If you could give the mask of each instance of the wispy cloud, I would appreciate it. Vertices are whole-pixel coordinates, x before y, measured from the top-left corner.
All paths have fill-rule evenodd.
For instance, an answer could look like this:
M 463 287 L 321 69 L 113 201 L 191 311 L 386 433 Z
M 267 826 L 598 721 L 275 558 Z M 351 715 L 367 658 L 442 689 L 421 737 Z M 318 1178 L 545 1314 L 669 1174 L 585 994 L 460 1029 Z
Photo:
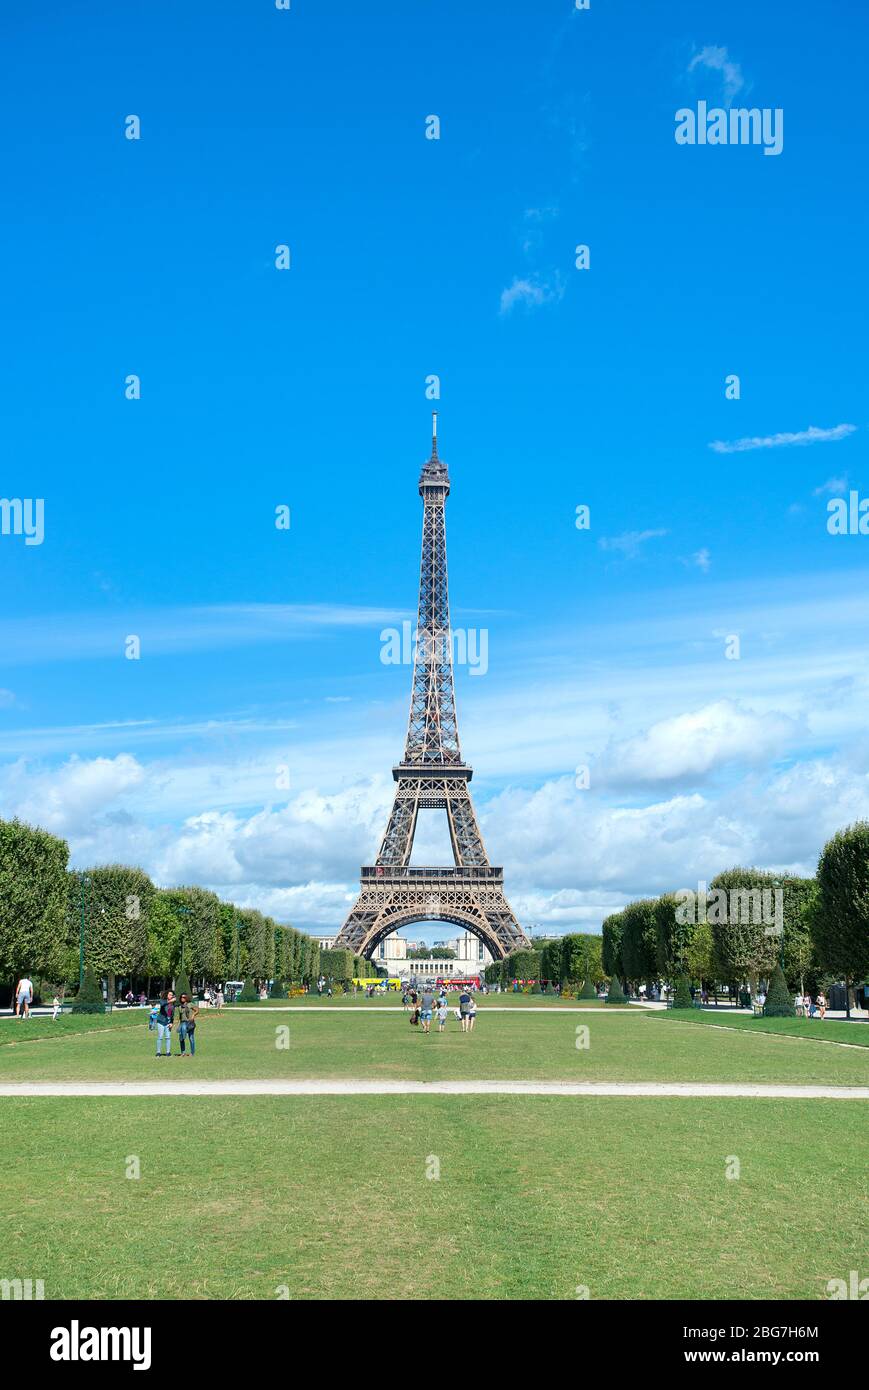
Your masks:
M 634 558 L 639 552 L 642 545 L 649 540 L 665 536 L 669 532 L 665 529 L 650 529 L 646 530 L 626 532 L 614 537 L 602 537 L 598 543 L 603 550 L 620 552 L 625 558 Z
M 201 651 L 312 638 L 336 628 L 378 628 L 401 621 L 409 615 L 403 610 L 346 605 L 315 604 L 307 605 L 252 604 L 83 612 L 43 618 L 12 618 L 0 620 L 0 649 L 5 664 L 38 663 L 122 655 L 126 634 L 141 636 L 143 649 L 155 654 L 184 651 Z
M 689 65 L 689 72 L 693 71 L 699 66 L 720 72 L 722 76 L 725 100 L 728 104 L 744 85 L 744 79 L 739 64 L 731 59 L 725 47 L 708 45 L 694 55 Z
M 854 424 L 843 423 L 831 428 L 823 429 L 813 426 L 799 432 L 783 432 L 768 436 L 745 437 L 732 441 L 717 440 L 710 443 L 709 447 L 716 452 L 725 454 L 794 445 L 801 446 L 822 442 L 830 442 L 840 440 L 855 432 L 857 428 Z
M 709 571 L 711 563 L 711 555 L 709 549 L 704 547 L 691 555 L 689 562 L 700 569 L 705 573 Z
M 562 300 L 565 291 L 564 278 L 557 272 L 552 280 L 542 280 L 535 276 L 530 277 L 515 277 L 511 285 L 502 291 L 500 299 L 500 312 L 502 316 L 509 314 L 518 303 L 529 310 Z
M 825 482 L 813 490 L 813 496 L 820 496 L 826 494 L 837 495 L 842 493 L 847 486 L 847 478 L 844 476 L 830 478 Z

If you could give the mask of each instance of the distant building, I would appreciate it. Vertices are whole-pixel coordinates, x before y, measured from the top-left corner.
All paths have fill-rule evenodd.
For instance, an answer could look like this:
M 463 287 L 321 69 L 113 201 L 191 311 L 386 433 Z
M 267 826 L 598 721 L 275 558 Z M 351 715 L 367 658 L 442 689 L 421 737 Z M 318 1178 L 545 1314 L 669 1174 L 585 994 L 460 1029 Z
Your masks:
M 375 947 L 372 962 L 392 975 L 407 979 L 413 977 L 422 978 L 439 976 L 459 978 L 480 975 L 493 958 L 483 942 L 470 931 L 465 931 L 455 938 L 434 943 L 438 947 L 447 947 L 455 953 L 455 959 L 441 959 L 430 957 L 408 960 L 408 950 L 427 948 L 428 943 L 410 941 L 395 934 L 388 936 Z M 332 950 L 336 937 L 317 937 L 323 950 Z

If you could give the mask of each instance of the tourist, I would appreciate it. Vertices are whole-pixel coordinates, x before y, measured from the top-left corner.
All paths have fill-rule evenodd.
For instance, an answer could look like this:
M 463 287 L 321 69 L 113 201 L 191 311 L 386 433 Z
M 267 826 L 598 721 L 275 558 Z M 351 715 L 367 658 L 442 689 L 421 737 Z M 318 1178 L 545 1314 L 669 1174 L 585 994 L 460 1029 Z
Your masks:
M 801 1018 L 804 1014 L 804 1009 L 803 996 L 801 993 L 797 993 L 794 998 L 794 1003 L 795 1015 Z
M 33 998 L 34 990 L 32 980 L 25 975 L 20 978 L 15 988 L 15 1016 L 25 1018 L 30 1017 L 30 1006 Z
M 160 995 L 156 1013 L 155 1022 L 157 1034 L 156 1055 L 159 1059 L 162 1055 L 161 1046 L 165 1040 L 165 1056 L 171 1056 L 171 1033 L 174 1011 L 174 996 L 170 990 L 168 996 L 165 992 Z
M 52 1011 L 52 1021 L 56 1021 L 61 1009 L 61 1001 L 58 995 L 55 995 L 53 999 Z
M 807 993 L 804 997 L 804 1006 L 807 1018 L 813 1018 L 815 1014 L 815 1003 L 811 996 Z
M 464 987 L 459 998 L 459 1006 L 461 1025 L 461 1030 L 464 1032 L 468 1031 L 469 1023 L 470 1011 L 472 1000 L 467 987 Z
M 420 1021 L 423 1033 L 429 1033 L 432 1019 L 432 1015 L 434 1004 L 434 996 L 428 989 L 422 996 L 420 1003 Z
M 195 1055 L 195 1032 L 196 1020 L 199 1010 L 186 994 L 182 994 L 180 998 L 179 1011 L 180 1019 L 179 1030 L 180 1050 L 182 1056 L 186 1056 L 185 1043 L 189 1041 L 191 1056 Z
M 444 1033 L 448 1014 L 448 1006 L 445 994 L 439 997 L 437 1003 L 437 1013 L 438 1033 Z
M 825 1017 L 827 1007 L 827 1003 L 825 995 L 822 990 L 818 995 L 817 1000 L 817 1005 L 819 1016 L 822 1021 Z
M 468 1017 L 468 1031 L 473 1031 L 476 1017 L 477 1008 L 475 999 L 471 996 L 470 1007 Z

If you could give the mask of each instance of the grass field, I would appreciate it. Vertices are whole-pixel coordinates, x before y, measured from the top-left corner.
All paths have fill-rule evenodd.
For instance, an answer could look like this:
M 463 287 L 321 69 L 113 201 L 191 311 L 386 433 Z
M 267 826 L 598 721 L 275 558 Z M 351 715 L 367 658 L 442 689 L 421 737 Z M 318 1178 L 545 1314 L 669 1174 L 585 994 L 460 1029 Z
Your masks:
M 573 1299 L 580 1284 L 595 1298 L 819 1298 L 828 1279 L 865 1267 L 864 1149 L 859 1142 L 857 1102 L 641 1101 L 601 1099 L 400 1097 L 378 1098 L 8 1101 L 0 1146 L 6 1214 L 1 1275 L 45 1279 L 46 1297 L 271 1298 L 282 1284 L 293 1298 Z M 728 1181 L 724 1163 L 738 1156 L 741 1178 Z M 125 1177 L 131 1155 L 140 1159 L 140 1179 Z M 440 1178 L 428 1180 L 432 1155 L 440 1162 Z
M 0 1074 L 4 1080 L 143 1080 L 192 1073 L 203 1079 L 333 1077 L 427 1080 L 470 1079 L 713 1081 L 869 1084 L 869 1057 L 859 1050 L 741 1031 L 660 1024 L 656 1015 L 642 1012 L 591 1015 L 508 1013 L 482 1013 L 472 1034 L 464 1034 L 453 1020 L 444 1034 L 422 1034 L 402 1012 L 283 1013 L 266 1010 L 199 1016 L 196 1059 L 155 1060 L 155 1037 L 140 1014 L 138 1025 L 123 1014 L 113 1015 L 111 1023 L 55 1039 L 27 1040 L 29 1023 L 9 1023 L 0 1030 Z M 588 1029 L 588 1048 L 577 1048 L 577 1028 Z M 177 1033 L 172 1033 L 173 1052 L 179 1051 Z
M 0 1102 L 0 1218 L 5 1226 L 0 1278 L 43 1278 L 46 1298 L 275 1298 L 282 1287 L 294 1299 L 574 1299 L 583 1285 L 592 1298 L 822 1298 L 828 1281 L 867 1266 L 865 1156 L 869 1132 L 867 1103 L 844 1101 L 418 1095 L 389 1097 L 3 1098 Z M 153 1036 L 140 1015 L 70 1021 L 63 1033 L 26 1034 L 27 1024 L 0 1024 L 0 1077 L 4 1080 L 331 1077 L 761 1081 L 869 1084 L 866 1052 L 747 1027 L 711 1028 L 655 1013 L 533 1014 L 519 1009 L 481 1016 L 473 1034 L 420 1035 L 400 1012 L 236 1012 L 200 1018 L 195 1061 L 155 1061 Z M 576 1027 L 589 1027 L 590 1048 L 576 1050 Z M 289 1027 L 290 1048 L 276 1048 L 276 1028 Z M 140 1177 L 125 1176 L 136 1158 Z

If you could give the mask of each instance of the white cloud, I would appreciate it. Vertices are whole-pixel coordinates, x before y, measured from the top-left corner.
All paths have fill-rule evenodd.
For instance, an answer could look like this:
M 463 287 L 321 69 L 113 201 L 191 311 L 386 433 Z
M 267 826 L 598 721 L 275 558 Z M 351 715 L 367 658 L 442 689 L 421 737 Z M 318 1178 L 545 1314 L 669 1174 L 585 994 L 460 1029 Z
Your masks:
M 824 483 L 813 490 L 813 496 L 820 496 L 825 494 L 838 495 L 842 494 L 847 486 L 847 480 L 845 476 L 830 478 Z
M 668 534 L 667 529 L 650 529 L 646 530 L 626 532 L 614 537 L 602 537 L 599 541 L 599 547 L 605 550 L 619 552 L 626 558 L 634 558 L 639 552 L 641 545 L 651 539 L 662 537 Z
M 709 571 L 711 564 L 711 555 L 708 548 L 701 548 L 690 557 L 692 563 L 699 568 L 705 573 Z
M 725 100 L 728 104 L 744 85 L 744 80 L 739 64 L 731 59 L 725 47 L 707 45 L 694 55 L 689 65 L 689 72 L 700 66 L 722 73 Z
M 778 753 L 785 744 L 800 733 L 800 722 L 780 712 L 757 713 L 728 699 L 722 699 L 696 710 L 659 721 L 638 736 L 615 743 L 602 760 L 602 774 L 608 785 L 668 782 L 682 778 L 703 778 L 715 769 L 730 762 L 757 763 Z
M 709 444 L 710 448 L 716 452 L 725 454 L 794 445 L 803 446 L 820 442 L 831 442 L 840 440 L 855 432 L 857 428 L 854 424 L 843 423 L 831 428 L 824 429 L 812 426 L 800 432 L 784 432 L 762 437 L 747 437 L 731 441 L 714 441 Z
M 515 277 L 510 286 L 502 291 L 500 299 L 500 312 L 502 316 L 509 314 L 518 303 L 529 310 L 538 308 L 561 300 L 565 291 L 564 278 L 557 273 L 551 280 L 542 280 L 535 276 L 529 277 Z

